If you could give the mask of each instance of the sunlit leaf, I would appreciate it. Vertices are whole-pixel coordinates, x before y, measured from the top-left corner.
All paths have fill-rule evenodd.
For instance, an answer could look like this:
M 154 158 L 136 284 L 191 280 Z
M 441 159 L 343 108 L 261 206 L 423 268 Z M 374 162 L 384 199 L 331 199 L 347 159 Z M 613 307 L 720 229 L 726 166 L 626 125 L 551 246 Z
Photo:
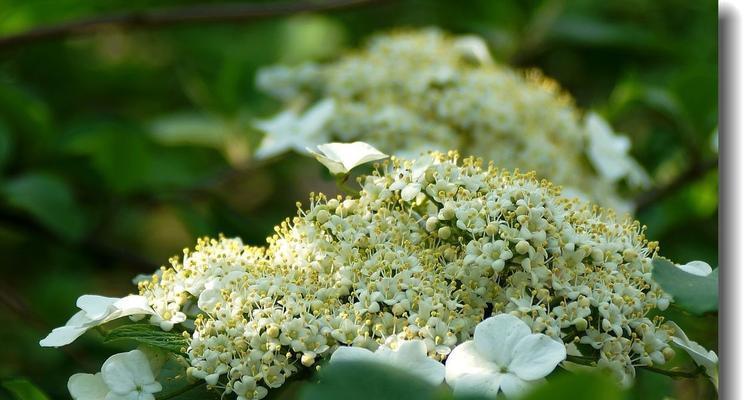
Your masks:
M 672 295 L 677 304 L 689 311 L 696 314 L 701 314 L 707 312 L 718 310 L 718 268 L 714 270 L 709 276 L 700 276 L 688 273 L 677 267 L 671 262 L 663 258 L 658 258 L 653 259 L 653 277 L 665 291 Z

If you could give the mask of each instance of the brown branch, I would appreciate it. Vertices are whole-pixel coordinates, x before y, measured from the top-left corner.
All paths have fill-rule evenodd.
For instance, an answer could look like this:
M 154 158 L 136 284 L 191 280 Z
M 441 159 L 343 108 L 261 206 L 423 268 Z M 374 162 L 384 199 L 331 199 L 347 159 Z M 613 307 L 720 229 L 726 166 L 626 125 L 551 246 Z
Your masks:
M 330 0 L 328 1 L 295 1 L 283 2 L 204 4 L 162 9 L 137 11 L 96 17 L 35 28 L 25 32 L 0 38 L 0 48 L 7 48 L 44 40 L 58 39 L 89 34 L 114 28 L 127 29 L 153 29 L 191 23 L 210 23 L 223 22 L 234 23 L 257 20 L 306 12 L 316 12 L 345 9 L 364 5 L 381 3 L 386 0 Z
M 661 187 L 648 191 L 637 197 L 636 202 L 636 213 L 643 211 L 659 201 L 675 193 L 687 185 L 703 177 L 708 172 L 718 167 L 718 156 L 708 161 L 696 163 L 669 183 Z

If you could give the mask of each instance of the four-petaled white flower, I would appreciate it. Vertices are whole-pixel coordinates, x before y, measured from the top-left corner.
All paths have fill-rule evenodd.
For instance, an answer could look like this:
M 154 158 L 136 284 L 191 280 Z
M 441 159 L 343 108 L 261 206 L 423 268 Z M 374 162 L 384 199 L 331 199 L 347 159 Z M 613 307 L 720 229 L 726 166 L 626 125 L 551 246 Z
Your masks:
M 373 161 L 380 160 L 388 157 L 388 156 L 367 143 L 363 142 L 341 143 L 334 142 L 316 146 L 321 153 L 318 153 L 310 149 L 307 150 L 321 163 L 326 166 L 333 175 L 346 174 L 359 165 Z
M 719 362 L 718 355 L 712 350 L 707 350 L 702 346 L 696 342 L 689 339 L 682 329 L 678 325 L 670 321 L 664 324 L 670 326 L 674 332 L 671 336 L 672 342 L 687 352 L 687 353 L 697 365 L 704 368 L 705 372 L 709 377 L 714 385 L 718 388 L 718 366 Z
M 67 322 L 65 326 L 56 328 L 39 342 L 40 346 L 47 347 L 60 347 L 71 343 L 91 328 L 125 316 L 146 315 L 154 315 L 154 311 L 149 305 L 146 297 L 135 295 L 130 295 L 123 298 L 106 297 L 95 295 L 83 295 L 78 298 L 76 305 L 81 310 L 72 316 Z
M 308 148 L 328 141 L 322 133 L 322 129 L 334 114 L 336 106 L 333 99 L 324 99 L 315 104 L 301 115 L 292 110 L 286 110 L 269 119 L 257 121 L 254 126 L 263 131 L 265 135 L 255 156 L 263 159 L 275 156 L 289 150 L 293 150 L 302 153 Z
M 500 390 L 508 397 L 516 397 L 523 393 L 535 382 L 550 374 L 558 364 L 566 358 L 566 350 L 564 345 L 541 333 L 533 334 L 528 326 L 521 320 L 509 314 L 501 314 L 487 319 L 478 324 L 475 329 L 473 339 L 460 344 L 450 354 L 446 362 L 446 380 L 457 394 L 475 394 L 495 398 Z
M 627 178 L 631 186 L 646 186 L 649 182 L 648 176 L 629 154 L 630 142 L 629 138 L 615 134 L 608 123 L 596 113 L 589 113 L 586 118 L 586 128 L 589 140 L 587 154 L 593 165 L 602 177 L 611 182 L 617 181 L 623 178 Z
M 150 363 L 149 357 L 140 350 L 133 350 L 129 352 L 115 354 L 105 361 L 99 373 L 94 374 L 78 373 L 70 377 L 68 383 L 68 390 L 74 400 L 154 400 L 154 394 L 162 390 L 162 385 L 154 380 L 158 369 L 154 363 Z
M 707 276 L 711 274 L 712 270 L 711 266 L 707 263 L 703 261 L 692 261 L 683 265 L 677 263 L 677 267 L 686 272 L 694 275 L 701 276 Z
M 394 344 L 394 348 L 388 344 L 382 345 L 374 352 L 364 348 L 345 346 L 338 347 L 332 355 L 330 361 L 334 363 L 343 362 L 360 362 L 375 363 L 389 366 L 403 370 L 420 378 L 433 385 L 440 385 L 444 379 L 445 373 L 445 366 L 440 362 L 428 357 L 426 344 L 421 340 L 411 340 L 407 341 L 398 341 Z

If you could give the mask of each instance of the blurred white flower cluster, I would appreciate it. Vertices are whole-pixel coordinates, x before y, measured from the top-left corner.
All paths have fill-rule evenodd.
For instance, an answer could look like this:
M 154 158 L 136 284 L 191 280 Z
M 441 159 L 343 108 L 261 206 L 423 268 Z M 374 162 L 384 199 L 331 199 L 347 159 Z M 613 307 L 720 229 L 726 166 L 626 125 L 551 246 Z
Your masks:
M 531 331 L 580 348 L 627 383 L 633 379 L 635 366 L 663 364 L 673 353 L 669 346 L 671 330 L 665 330 L 660 317 L 649 318 L 651 310 L 666 308 L 670 300 L 651 278 L 651 260 L 657 244 L 647 242 L 638 222 L 619 220 L 611 211 L 560 196 L 558 188 L 535 179 L 533 174 L 511 173 L 470 158 L 460 161 L 457 153 L 427 155 L 415 160 L 392 159 L 372 175 L 360 178 L 360 198 L 329 198 L 313 194 L 308 206 L 276 228 L 267 248 L 247 247 L 238 239 L 204 239 L 149 280 L 139 283 L 142 294 L 154 310 L 154 324 L 185 321 L 193 332 L 188 350 L 191 375 L 236 393 L 241 399 L 262 398 L 300 368 L 313 366 L 341 345 L 375 350 L 390 340 L 421 340 L 429 357 L 443 361 L 456 345 L 469 340 L 476 326 L 489 315 L 508 314 L 519 318 Z
M 493 161 L 500 167 L 538 172 L 539 176 L 565 186 L 567 194 L 586 198 L 620 210 L 628 210 L 632 207 L 619 195 L 620 187 L 636 188 L 648 184 L 647 175 L 629 154 L 629 138 L 616 135 L 605 120 L 591 112 L 584 118 L 555 82 L 534 71 L 522 73 L 494 62 L 482 39 L 470 36 L 453 37 L 434 28 L 414 31 L 400 31 L 374 37 L 364 49 L 352 52 L 333 62 L 321 64 L 309 63 L 294 67 L 274 66 L 263 69 L 256 75 L 259 88 L 284 103 L 286 110 L 268 120 L 257 121 L 256 126 L 266 134 L 256 155 L 263 158 L 291 149 L 302 152 L 305 148 L 332 141 L 366 141 L 387 152 L 411 158 L 427 150 L 457 150 Z

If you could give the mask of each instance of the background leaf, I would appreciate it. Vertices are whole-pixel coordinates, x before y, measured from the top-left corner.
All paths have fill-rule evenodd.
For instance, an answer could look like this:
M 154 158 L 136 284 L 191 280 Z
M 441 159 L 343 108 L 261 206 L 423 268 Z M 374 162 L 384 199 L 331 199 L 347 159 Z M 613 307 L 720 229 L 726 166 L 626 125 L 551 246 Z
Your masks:
M 49 400 L 49 397 L 36 386 L 27 379 L 15 379 L 11 380 L 3 381 L 0 385 L 11 394 L 12 398 L 16 400 Z
M 86 228 L 86 222 L 84 213 L 75 202 L 71 190 L 63 180 L 52 175 L 41 173 L 29 173 L 6 182 L 2 189 L 6 202 L 12 206 L 25 211 L 53 232 L 60 236 L 69 240 L 76 240 L 82 238 Z

